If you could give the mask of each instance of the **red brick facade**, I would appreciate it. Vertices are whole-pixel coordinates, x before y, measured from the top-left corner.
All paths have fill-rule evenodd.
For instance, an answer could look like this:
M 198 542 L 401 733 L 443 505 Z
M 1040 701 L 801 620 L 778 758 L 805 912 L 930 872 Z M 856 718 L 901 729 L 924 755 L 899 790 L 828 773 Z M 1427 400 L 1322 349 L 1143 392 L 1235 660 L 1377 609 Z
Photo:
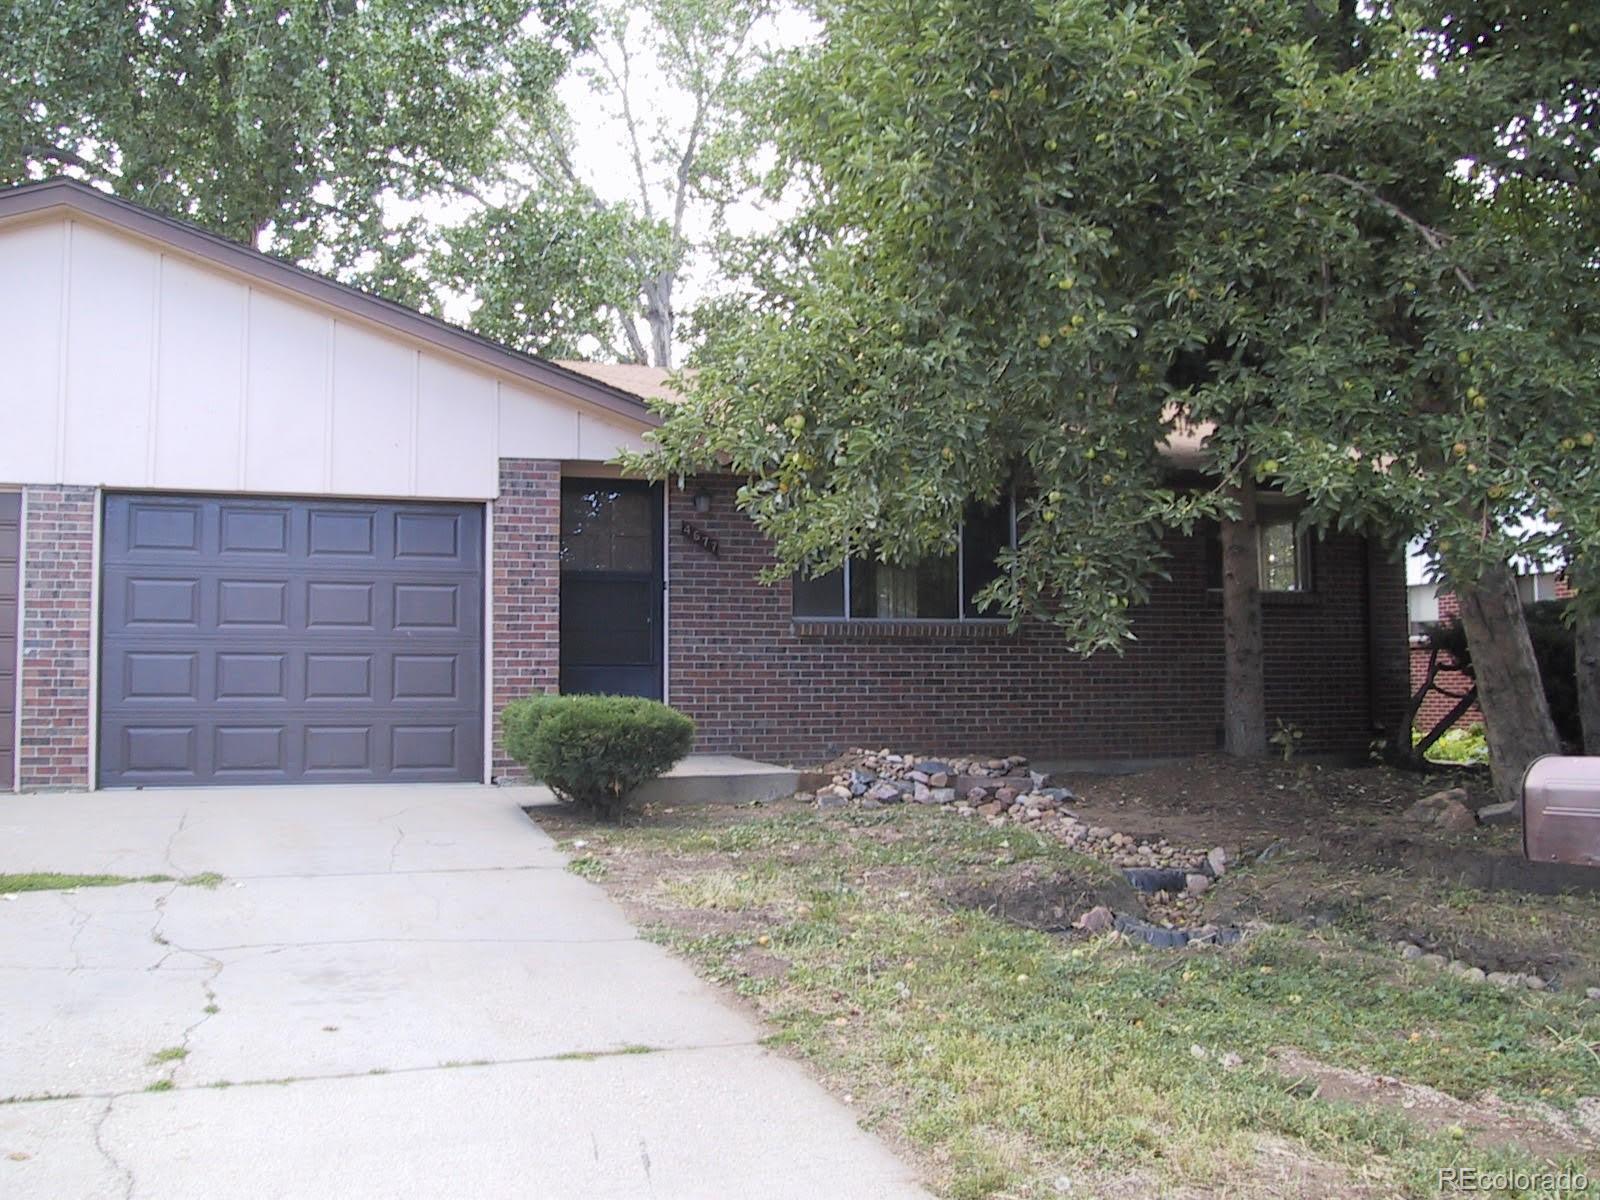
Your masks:
M 531 694 L 556 691 L 559 678 L 559 542 L 560 462 L 546 460 L 502 459 L 500 463 L 500 494 L 493 507 L 492 652 L 493 740 L 492 773 L 495 778 L 520 774 L 520 767 L 504 755 L 498 717 L 506 702 Z
M 1076 655 L 1057 632 L 1039 623 L 1010 634 L 1002 624 L 879 625 L 792 621 L 788 584 L 762 586 L 757 576 L 770 562 L 770 546 L 734 507 L 732 480 L 699 480 L 686 489 L 668 487 L 669 529 L 686 519 L 720 541 L 720 556 L 674 537 L 669 556 L 669 699 L 700 723 L 699 750 L 748 754 L 782 762 L 818 762 L 850 744 L 894 746 L 940 752 L 1001 751 L 1074 759 L 1127 759 L 1191 754 L 1217 748 L 1222 720 L 1221 595 L 1206 588 L 1205 547 L 1196 539 L 1173 542 L 1172 580 L 1158 584 L 1153 600 L 1134 618 L 1138 640 L 1123 654 Z M 1361 538 L 1337 534 L 1315 544 L 1311 594 L 1266 598 L 1265 631 L 1269 728 L 1279 719 L 1303 729 L 1302 751 L 1365 753 L 1375 733 L 1392 729 L 1404 707 L 1406 623 L 1403 563 L 1371 552 Z M 709 513 L 694 513 L 690 497 L 702 488 L 713 495 Z
M 93 553 L 98 507 L 94 488 L 40 486 L 24 489 L 24 549 L 20 639 L 22 648 L 20 735 L 18 742 L 18 771 L 22 790 L 81 788 L 91 785 L 91 665 L 93 657 Z

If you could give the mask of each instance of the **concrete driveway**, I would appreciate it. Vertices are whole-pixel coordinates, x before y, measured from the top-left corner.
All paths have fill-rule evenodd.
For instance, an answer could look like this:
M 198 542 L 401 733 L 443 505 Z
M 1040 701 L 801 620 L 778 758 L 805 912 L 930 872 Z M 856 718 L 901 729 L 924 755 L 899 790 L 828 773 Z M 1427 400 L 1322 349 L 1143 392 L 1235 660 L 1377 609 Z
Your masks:
M 664 951 L 642 940 L 600 889 L 570 874 L 550 840 L 519 811 L 539 793 L 467 786 L 188 790 L 0 797 L 0 871 L 223 876 L 214 887 L 169 882 L 7 896 L 0 904 L 0 1194 L 7 1197 L 585 1197 L 920 1197 L 913 1175 L 796 1065 L 759 1047 L 759 1029 Z

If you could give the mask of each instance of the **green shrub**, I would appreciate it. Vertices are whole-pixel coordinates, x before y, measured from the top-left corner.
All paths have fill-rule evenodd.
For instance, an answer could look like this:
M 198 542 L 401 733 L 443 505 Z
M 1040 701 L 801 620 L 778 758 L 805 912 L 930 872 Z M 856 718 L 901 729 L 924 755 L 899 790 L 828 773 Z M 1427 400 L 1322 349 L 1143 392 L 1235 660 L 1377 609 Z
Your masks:
M 509 756 L 527 767 L 534 752 L 534 735 L 546 717 L 556 710 L 561 701 L 571 698 L 554 695 L 540 694 L 507 703 L 502 711 L 502 734 L 504 747 Z
M 672 768 L 692 747 L 695 729 L 692 719 L 659 702 L 635 697 L 578 695 L 572 696 L 538 696 L 508 704 L 502 717 L 506 751 L 555 792 L 558 797 L 611 821 L 620 818 L 636 788 Z
M 1431 762 L 1471 765 L 1488 763 L 1488 751 L 1484 726 L 1476 723 L 1467 728 L 1455 728 L 1448 731 L 1426 752 L 1426 758 Z M 1417 733 L 1416 740 L 1420 741 L 1423 734 Z

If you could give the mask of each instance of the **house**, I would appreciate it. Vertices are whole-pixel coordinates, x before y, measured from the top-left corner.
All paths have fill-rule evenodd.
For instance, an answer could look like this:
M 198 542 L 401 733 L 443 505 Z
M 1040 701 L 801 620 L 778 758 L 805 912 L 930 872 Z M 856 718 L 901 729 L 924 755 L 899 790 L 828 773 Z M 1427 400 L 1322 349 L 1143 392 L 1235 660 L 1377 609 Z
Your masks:
M 1419 579 L 1408 584 L 1407 606 L 1410 635 L 1409 668 L 1410 686 L 1413 694 L 1427 681 L 1432 654 L 1424 634 L 1427 626 L 1455 620 L 1460 612 L 1458 598 L 1449 587 L 1439 582 Z M 1433 676 L 1433 687 L 1417 710 L 1415 727 L 1424 732 L 1432 731 L 1456 706 L 1457 698 L 1463 697 L 1474 685 L 1469 676 L 1449 666 L 1440 666 Z M 1573 592 L 1563 571 L 1546 569 L 1518 573 L 1517 588 L 1523 603 L 1570 598 Z M 1484 722 L 1481 709 L 1474 703 L 1453 722 L 1451 727 L 1464 729 Z
M 0 334 L 0 785 L 26 789 L 310 781 L 485 780 L 514 770 L 496 741 L 493 717 L 510 698 L 553 688 L 659 695 L 697 718 L 701 748 L 805 763 L 854 742 L 1097 759 L 1147 758 L 1213 749 L 1221 728 L 1221 605 L 1202 540 L 1174 541 L 1171 576 L 1134 620 L 1139 640 L 1123 655 L 1078 656 L 1042 624 L 1012 630 L 969 604 L 1015 531 L 1011 510 L 972 513 L 957 557 L 900 569 L 862 561 L 826 579 L 762 586 L 769 547 L 735 507 L 735 480 L 708 477 L 661 485 L 622 479 L 607 462 L 658 423 L 644 399 L 665 380 L 647 368 L 567 366 L 527 356 L 74 182 L 51 181 L 0 192 L 0 267 L 9 295 Z M 1354 535 L 1297 539 L 1286 517 L 1267 529 L 1265 631 L 1270 719 L 1301 727 L 1307 750 L 1359 753 L 1405 702 L 1403 572 L 1384 550 Z

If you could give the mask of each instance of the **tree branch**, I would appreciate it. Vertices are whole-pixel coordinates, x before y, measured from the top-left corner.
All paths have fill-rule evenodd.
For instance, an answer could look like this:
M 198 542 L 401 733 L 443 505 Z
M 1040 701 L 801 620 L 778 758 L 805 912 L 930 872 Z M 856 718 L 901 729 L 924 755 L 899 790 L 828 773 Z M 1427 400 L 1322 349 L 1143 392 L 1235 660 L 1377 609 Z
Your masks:
M 1360 193 L 1417 233 L 1429 247 L 1437 253 L 1444 254 L 1453 240 L 1452 236 L 1428 225 L 1417 219 L 1393 202 L 1387 199 L 1371 186 L 1339 173 L 1329 172 L 1325 177 L 1341 183 Z M 1465 270 L 1457 264 L 1452 263 L 1451 268 L 1457 278 L 1469 293 L 1480 298 L 1478 287 Z M 1486 301 L 1484 305 L 1486 314 L 1492 319 L 1493 314 Z

